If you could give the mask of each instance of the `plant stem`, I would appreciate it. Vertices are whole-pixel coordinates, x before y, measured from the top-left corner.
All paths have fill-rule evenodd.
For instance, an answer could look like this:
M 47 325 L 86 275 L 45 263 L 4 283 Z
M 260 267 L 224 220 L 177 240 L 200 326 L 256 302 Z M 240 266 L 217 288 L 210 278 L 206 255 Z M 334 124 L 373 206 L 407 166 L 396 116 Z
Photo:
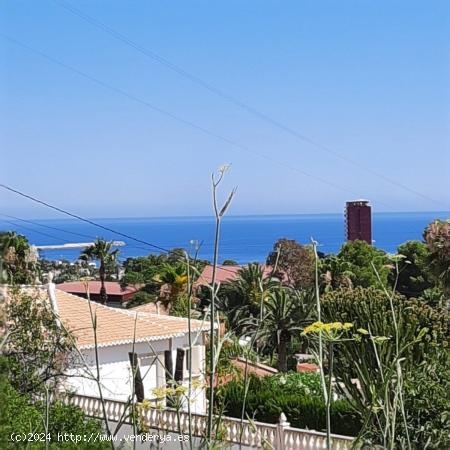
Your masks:
M 216 214 L 215 236 L 212 279 L 212 285 L 210 309 L 210 335 L 209 339 L 210 351 L 210 358 L 209 390 L 208 419 L 207 437 L 209 445 L 210 444 L 212 435 L 213 421 L 214 393 L 215 359 L 215 335 L 214 337 L 215 329 L 215 307 L 216 285 L 216 276 L 218 261 L 218 254 L 220 234 L 220 224 L 221 220 L 219 215 L 217 214 L 216 199 L 216 189 L 214 185 L 213 195 Z
M 331 412 L 332 392 L 332 388 L 333 366 L 333 344 L 331 341 L 329 344 L 329 369 L 328 392 L 328 396 L 326 404 L 326 422 L 327 444 L 327 450 L 331 450 Z

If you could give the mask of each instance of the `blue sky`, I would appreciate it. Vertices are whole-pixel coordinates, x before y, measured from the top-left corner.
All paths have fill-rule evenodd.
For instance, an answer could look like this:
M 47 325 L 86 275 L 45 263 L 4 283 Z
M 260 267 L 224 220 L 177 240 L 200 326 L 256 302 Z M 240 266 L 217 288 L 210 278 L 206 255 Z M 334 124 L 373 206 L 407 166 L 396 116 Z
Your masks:
M 449 4 L 445 1 L 278 1 L 70 1 L 75 7 L 187 71 L 294 130 L 373 171 L 422 194 L 413 194 L 283 131 L 148 58 L 50 0 L 36 2 L 15 0 L 0 2 L 0 32 L 131 95 L 245 147 L 247 151 L 184 124 L 72 72 L 0 37 L 0 122 L 1 182 L 80 214 L 95 217 L 205 215 L 211 212 L 210 171 L 224 163 L 233 163 L 222 190 L 239 186 L 231 214 L 254 214 L 342 212 L 345 201 L 356 197 L 370 199 L 376 211 L 448 210 L 450 186 L 449 113 Z M 1 211 L 23 217 L 54 217 L 54 213 L 0 190 Z

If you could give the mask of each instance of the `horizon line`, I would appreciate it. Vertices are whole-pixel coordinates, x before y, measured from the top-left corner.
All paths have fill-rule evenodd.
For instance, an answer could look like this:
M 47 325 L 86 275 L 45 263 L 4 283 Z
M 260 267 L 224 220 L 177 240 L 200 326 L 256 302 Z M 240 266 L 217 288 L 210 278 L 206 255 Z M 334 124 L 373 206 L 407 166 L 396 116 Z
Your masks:
M 309 213 L 277 213 L 247 214 L 230 214 L 224 217 L 222 220 L 229 218 L 245 218 L 268 217 L 294 217 L 317 216 L 341 216 L 345 214 L 345 209 L 341 212 Z M 88 219 L 93 220 L 110 220 L 131 219 L 135 220 L 180 219 L 214 219 L 214 214 L 209 215 L 182 215 L 160 216 L 137 216 L 95 217 L 87 216 Z M 433 210 L 431 211 L 384 211 L 372 212 L 372 216 L 380 215 L 409 214 L 450 214 L 450 211 L 437 211 Z M 44 221 L 58 220 L 73 221 L 78 221 L 74 218 L 56 217 L 48 217 L 46 218 L 27 218 L 27 220 Z

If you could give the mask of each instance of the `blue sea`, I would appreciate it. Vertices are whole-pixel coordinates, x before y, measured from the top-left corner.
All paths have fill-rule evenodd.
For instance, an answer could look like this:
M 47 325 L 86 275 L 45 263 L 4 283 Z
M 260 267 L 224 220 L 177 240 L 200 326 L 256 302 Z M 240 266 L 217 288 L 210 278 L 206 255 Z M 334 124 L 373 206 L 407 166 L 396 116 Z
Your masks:
M 223 219 L 220 246 L 220 261 L 231 258 L 239 263 L 246 263 L 254 261 L 264 262 L 275 241 L 280 238 L 294 239 L 301 243 L 309 243 L 312 237 L 319 243 L 319 250 L 325 253 L 337 253 L 345 240 L 344 218 L 343 214 L 316 214 L 309 215 L 228 216 Z M 192 248 L 191 241 L 201 242 L 199 257 L 211 260 L 213 252 L 214 221 L 212 217 L 173 217 L 171 218 L 132 218 L 94 219 L 97 223 L 166 249 L 177 247 Z M 70 242 L 88 242 L 100 236 L 106 239 L 125 241 L 126 245 L 120 248 L 120 259 L 161 252 L 149 246 L 97 228 L 89 224 L 74 219 L 50 220 L 32 220 L 33 224 L 9 220 L 8 224 L 0 220 L 0 229 L 14 229 L 19 233 L 26 235 L 31 243 L 37 245 L 52 245 Z M 450 217 L 450 213 L 422 212 L 418 213 L 374 213 L 373 218 L 373 233 L 374 245 L 388 252 L 395 252 L 398 245 L 408 240 L 421 239 L 423 231 L 427 224 L 436 218 L 445 219 Z M 58 249 L 41 251 L 41 255 L 48 259 L 62 259 L 77 260 L 80 249 L 62 250 Z

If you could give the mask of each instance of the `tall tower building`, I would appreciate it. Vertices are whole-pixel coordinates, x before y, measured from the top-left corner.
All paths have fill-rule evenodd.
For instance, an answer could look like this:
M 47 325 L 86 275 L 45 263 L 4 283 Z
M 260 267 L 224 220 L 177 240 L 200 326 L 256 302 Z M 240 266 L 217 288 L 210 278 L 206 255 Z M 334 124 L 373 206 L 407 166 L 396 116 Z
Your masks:
M 368 200 L 357 200 L 353 201 L 346 202 L 346 211 L 345 215 L 346 229 L 346 236 L 348 241 L 361 240 L 365 241 L 370 244 L 372 244 L 371 207 Z

